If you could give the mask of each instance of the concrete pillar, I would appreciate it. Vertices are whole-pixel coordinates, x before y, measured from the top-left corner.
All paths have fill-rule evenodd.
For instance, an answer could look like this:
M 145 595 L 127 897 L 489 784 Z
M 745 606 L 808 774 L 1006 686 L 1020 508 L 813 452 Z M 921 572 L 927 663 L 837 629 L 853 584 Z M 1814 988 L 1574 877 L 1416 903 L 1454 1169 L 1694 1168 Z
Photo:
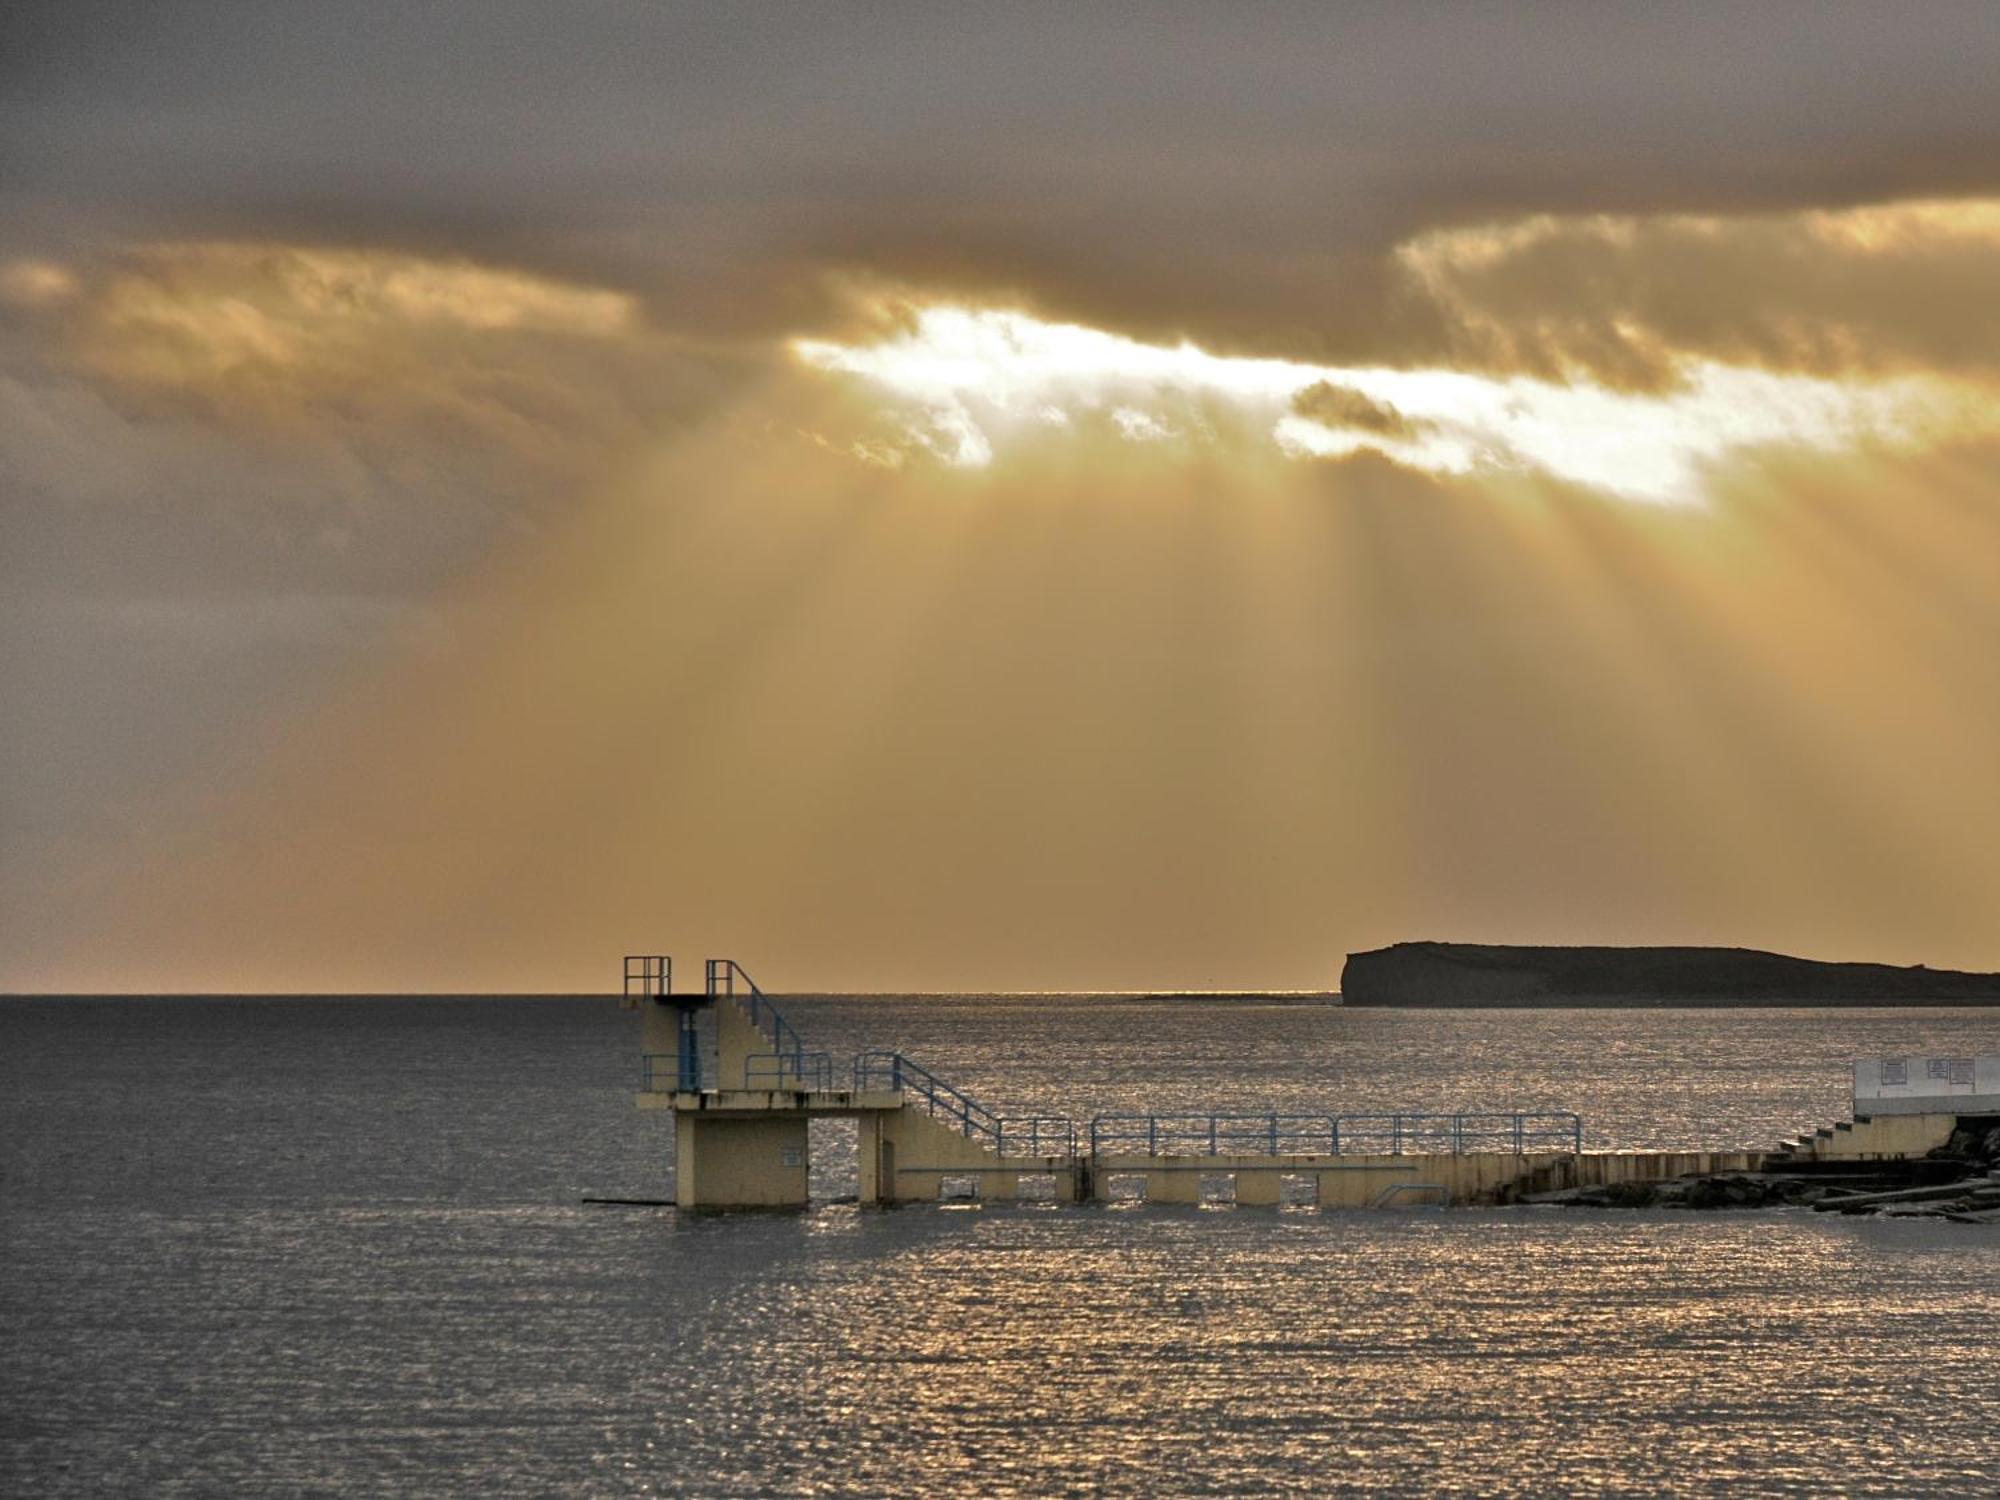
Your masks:
M 677 1204 L 682 1208 L 804 1207 L 808 1201 L 808 1136 L 806 1115 L 728 1117 L 690 1109 L 676 1111 Z
M 865 1206 L 882 1204 L 891 1196 L 883 1181 L 882 1164 L 883 1136 L 880 1112 L 871 1111 L 861 1114 L 857 1119 L 856 1139 L 858 1163 L 857 1197 L 860 1204 Z
M 1239 1170 L 1236 1174 L 1236 1202 L 1241 1206 L 1275 1206 L 1280 1202 L 1282 1173 L 1276 1170 L 1257 1169 L 1253 1170 Z

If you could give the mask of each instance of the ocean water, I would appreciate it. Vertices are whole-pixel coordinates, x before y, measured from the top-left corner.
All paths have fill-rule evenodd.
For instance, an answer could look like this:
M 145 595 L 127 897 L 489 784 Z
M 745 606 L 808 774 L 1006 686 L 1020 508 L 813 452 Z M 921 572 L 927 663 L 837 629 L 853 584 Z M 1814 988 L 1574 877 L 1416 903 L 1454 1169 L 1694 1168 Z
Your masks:
M 1764 1211 L 1721 1215 L 1517 1209 L 1351 1213 L 1127 1206 L 854 1207 L 852 1127 L 815 1129 L 814 1208 L 795 1214 L 684 1218 L 670 1209 L 584 1207 L 582 1196 L 671 1196 L 671 1119 L 632 1110 L 636 1021 L 607 1000 L 0 1001 L 0 1492 L 10 1496 L 1238 1494 L 1242 1493 L 2000 1495 L 2000 1228 Z M 1297 1005 L 1063 997 L 889 998 L 788 1001 L 810 1043 L 838 1053 L 894 1045 L 1007 1111 L 1576 1109 L 1590 1146 L 1761 1146 L 1844 1115 L 1848 1060 L 1878 1053 L 2000 1051 L 2000 1013 L 1975 1011 L 1389 1012 Z

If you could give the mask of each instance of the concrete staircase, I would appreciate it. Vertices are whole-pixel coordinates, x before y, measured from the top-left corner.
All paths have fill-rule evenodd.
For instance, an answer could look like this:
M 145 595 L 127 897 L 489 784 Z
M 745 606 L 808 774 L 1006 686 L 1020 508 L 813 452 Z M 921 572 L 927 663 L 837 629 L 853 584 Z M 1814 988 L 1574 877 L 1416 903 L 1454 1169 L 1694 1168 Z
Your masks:
M 1955 1113 L 1862 1117 L 1821 1128 L 1794 1141 L 1781 1144 L 1773 1154 L 1773 1167 L 1800 1162 L 1889 1160 L 1920 1157 L 1947 1143 L 1958 1118 Z

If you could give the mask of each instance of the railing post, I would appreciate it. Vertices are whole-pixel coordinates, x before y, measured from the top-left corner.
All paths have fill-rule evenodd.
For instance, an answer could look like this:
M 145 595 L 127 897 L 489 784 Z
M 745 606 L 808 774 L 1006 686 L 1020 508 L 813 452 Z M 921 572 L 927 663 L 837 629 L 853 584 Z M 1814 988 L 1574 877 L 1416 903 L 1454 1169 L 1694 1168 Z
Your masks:
M 1581 1154 L 1582 1131 L 1582 1124 L 1580 1116 L 1572 1115 L 1573 1147 L 1576 1154 Z
M 1269 1154 L 1274 1156 L 1278 1154 L 1278 1118 L 1274 1111 L 1269 1118 Z
M 1524 1153 L 1524 1117 L 1517 1113 L 1514 1118 L 1514 1147 L 1516 1156 Z
M 1339 1133 L 1339 1117 L 1329 1117 L 1330 1145 L 1330 1154 L 1338 1156 L 1341 1152 Z
M 1400 1114 L 1393 1114 L 1392 1119 L 1392 1154 L 1398 1155 L 1402 1154 L 1402 1118 Z
M 1208 1154 L 1212 1156 L 1218 1154 L 1217 1137 L 1217 1117 L 1212 1114 L 1209 1118 L 1209 1150 Z
M 1453 1155 L 1463 1154 L 1464 1142 L 1463 1134 L 1464 1118 L 1463 1114 L 1455 1114 L 1452 1118 L 1452 1127 Z
M 1153 1156 L 1158 1156 L 1157 1141 L 1157 1116 L 1147 1116 L 1148 1124 L 1148 1155 Z

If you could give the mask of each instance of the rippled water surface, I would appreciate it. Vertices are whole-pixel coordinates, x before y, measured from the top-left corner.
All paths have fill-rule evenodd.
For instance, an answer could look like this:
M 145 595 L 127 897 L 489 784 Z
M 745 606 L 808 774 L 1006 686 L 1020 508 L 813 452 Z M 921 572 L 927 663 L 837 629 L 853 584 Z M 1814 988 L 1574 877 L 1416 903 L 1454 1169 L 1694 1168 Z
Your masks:
M 804 1213 L 682 1220 L 672 1210 L 583 1208 L 580 1195 L 671 1196 L 671 1122 L 631 1110 L 635 1023 L 606 1001 L 0 1001 L 0 1491 L 10 1495 L 1240 1493 L 1244 1492 L 2000 1494 L 2000 1229 L 1776 1212 L 1693 1215 L 1516 1210 L 1377 1213 L 1022 1206 L 868 1211 L 831 1201 Z M 1879 1052 L 2000 1050 L 2000 1013 L 1963 1011 L 1401 1012 L 1193 1002 L 821 999 L 786 1007 L 814 1046 L 896 1045 L 1009 1110 L 1569 1108 L 1585 1115 L 1588 1145 L 1761 1146 L 1844 1114 L 1847 1060 Z M 831 1199 L 852 1190 L 852 1136 L 835 1125 L 815 1133 L 815 1189 Z

